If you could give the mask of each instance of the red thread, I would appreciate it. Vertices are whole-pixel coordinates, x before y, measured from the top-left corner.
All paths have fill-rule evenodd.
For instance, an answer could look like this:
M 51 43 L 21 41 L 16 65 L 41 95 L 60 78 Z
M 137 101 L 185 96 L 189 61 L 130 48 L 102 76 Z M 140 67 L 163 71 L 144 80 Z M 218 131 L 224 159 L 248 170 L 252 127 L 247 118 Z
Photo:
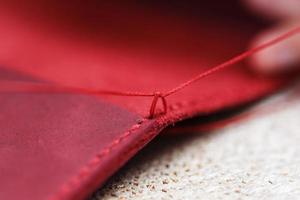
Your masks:
M 207 76 L 220 70 L 233 65 L 258 52 L 274 45 L 284 40 L 289 38 L 294 35 L 300 33 L 300 26 L 299 26 L 277 37 L 258 46 L 248 50 L 216 66 L 215 66 L 204 72 L 199 74 L 193 78 L 185 82 L 165 93 L 164 96 L 166 97 L 175 93 L 183 89 L 189 85 Z
M 164 93 L 160 92 L 147 93 L 143 92 L 124 92 L 120 91 L 100 90 L 96 90 L 85 88 L 74 87 L 62 86 L 50 85 L 42 83 L 38 83 L 18 82 L 23 84 L 17 86 L 17 90 L 20 90 L 28 92 L 76 92 L 95 95 L 107 95 L 124 96 L 128 96 L 153 97 L 149 112 L 149 118 L 154 118 L 156 114 L 156 109 L 159 98 L 163 105 L 163 112 L 159 114 L 167 114 L 167 104 L 166 97 L 171 95 L 180 91 L 199 80 L 217 72 L 223 69 L 231 66 L 245 59 L 254 54 L 272 46 L 293 36 L 300 33 L 300 26 L 299 26 L 273 39 L 258 46 L 248 50 L 232 58 L 197 75 L 193 78 Z M 11 82 L 19 83 L 16 81 L 1 81 L 4 82 L 9 82 L 9 89 L 15 85 Z M 0 88 L 3 89 L 3 83 Z M 6 90 L 8 89 L 4 87 Z

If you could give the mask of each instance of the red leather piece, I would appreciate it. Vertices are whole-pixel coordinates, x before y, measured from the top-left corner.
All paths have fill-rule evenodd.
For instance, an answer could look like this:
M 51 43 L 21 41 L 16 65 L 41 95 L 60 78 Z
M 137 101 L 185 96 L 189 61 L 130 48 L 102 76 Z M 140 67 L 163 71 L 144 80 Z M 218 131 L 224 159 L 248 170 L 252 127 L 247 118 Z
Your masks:
M 260 26 L 254 21 L 246 21 L 229 17 L 204 16 L 196 21 L 187 17 L 177 17 L 174 13 L 163 12 L 155 14 L 144 7 L 129 4 L 122 7 L 99 4 L 75 7 L 73 12 L 68 13 L 62 4 L 58 4 L 57 12 L 42 10 L 47 13 L 39 13 L 34 6 L 22 9 L 16 6 L 1 6 L 0 27 L 6 27 L 5 31 L 0 31 L 0 59 L 3 65 L 28 73 L 43 79 L 75 86 L 126 91 L 166 91 L 209 67 L 222 62 L 244 50 L 248 43 Z M 184 101 L 202 103 L 202 108 L 206 112 L 226 106 L 234 105 L 241 101 L 246 101 L 258 94 L 263 94 L 276 86 L 276 81 L 255 76 L 249 72 L 244 62 L 233 68 L 222 71 L 201 81 L 179 93 L 167 98 L 169 105 Z M 129 97 L 103 97 L 117 104 L 125 107 L 144 116 L 148 115 L 151 98 Z M 73 20 L 78 20 L 76 26 L 72 24 Z
M 261 27 L 260 23 L 239 13 L 231 13 L 234 18 L 227 15 L 217 16 L 208 12 L 200 18 L 179 16 L 161 7 L 153 10 L 142 4 L 93 2 L 85 4 L 75 0 L 70 7 L 69 1 L 56 2 L 31 0 L 25 3 L 21 1 L 0 2 L 0 64 L 9 69 L 0 73 L 3 79 L 37 80 L 54 82 L 65 85 L 126 91 L 166 91 L 213 65 L 219 63 L 244 50 L 250 39 Z M 244 62 L 235 67 L 222 71 L 199 82 L 172 96 L 167 97 L 168 113 L 152 120 L 147 119 L 152 98 L 138 97 L 90 96 L 75 94 L 47 94 L 1 93 L 0 98 L 1 119 L 0 152 L 0 199 L 61 200 L 82 199 L 101 184 L 144 145 L 148 142 L 166 126 L 179 120 L 232 107 L 249 102 L 271 93 L 286 83 L 283 79 L 257 77 L 249 72 Z
M 92 97 L 83 95 L 67 94 L 37 94 L 15 93 L 0 93 L 1 117 L 0 124 L 1 130 L 0 139 L 1 143 L 0 154 L 1 159 L 0 166 L 0 186 L 1 190 L 0 195 L 0 199 L 28 199 L 35 200 L 47 199 L 59 191 L 61 186 L 67 183 L 69 179 L 86 167 L 86 174 L 97 173 L 93 171 L 94 167 L 87 164 L 93 161 L 95 166 L 101 165 L 101 173 L 96 177 L 92 177 L 97 184 L 99 178 L 103 180 L 117 168 L 119 167 L 123 159 L 128 159 L 127 151 L 133 145 L 142 138 L 149 125 L 145 122 L 139 124 L 139 130 L 134 135 L 118 144 L 111 153 L 103 155 L 101 160 L 97 161 L 97 156 L 116 139 L 130 129 L 139 122 L 142 122 L 142 118 L 136 114 L 132 113 L 103 101 L 96 97 Z M 72 189 L 75 189 L 78 184 L 84 184 L 79 180 L 75 180 L 72 184 Z M 16 74 L 6 72 L 6 78 L 17 78 Z M 80 198 L 77 193 L 76 198 Z

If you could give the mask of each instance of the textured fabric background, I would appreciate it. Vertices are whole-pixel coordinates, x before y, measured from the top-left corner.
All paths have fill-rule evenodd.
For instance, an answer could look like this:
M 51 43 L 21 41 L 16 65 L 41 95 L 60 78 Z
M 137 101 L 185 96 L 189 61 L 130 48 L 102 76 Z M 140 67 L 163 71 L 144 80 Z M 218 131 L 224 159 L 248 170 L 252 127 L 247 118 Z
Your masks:
M 131 161 L 100 190 L 90 200 L 158 199 L 261 199 L 299 199 L 300 193 L 300 103 L 296 101 L 299 89 L 293 89 L 276 96 L 258 106 L 260 111 L 251 118 L 231 125 L 221 130 L 209 133 L 199 133 L 192 135 L 185 135 L 173 137 L 159 137 L 148 146 Z

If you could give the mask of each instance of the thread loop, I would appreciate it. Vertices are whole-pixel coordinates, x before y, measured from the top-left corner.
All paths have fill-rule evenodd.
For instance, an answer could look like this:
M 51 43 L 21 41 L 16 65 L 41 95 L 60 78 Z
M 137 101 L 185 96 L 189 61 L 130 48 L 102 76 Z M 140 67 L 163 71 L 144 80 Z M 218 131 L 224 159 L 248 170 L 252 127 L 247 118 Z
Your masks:
M 160 114 L 166 114 L 167 112 L 167 102 L 164 95 L 162 94 L 164 93 L 158 92 L 154 92 L 153 94 L 153 98 L 150 109 L 149 116 L 150 119 L 154 118 L 157 105 L 159 99 L 161 100 L 163 107 L 163 112 Z

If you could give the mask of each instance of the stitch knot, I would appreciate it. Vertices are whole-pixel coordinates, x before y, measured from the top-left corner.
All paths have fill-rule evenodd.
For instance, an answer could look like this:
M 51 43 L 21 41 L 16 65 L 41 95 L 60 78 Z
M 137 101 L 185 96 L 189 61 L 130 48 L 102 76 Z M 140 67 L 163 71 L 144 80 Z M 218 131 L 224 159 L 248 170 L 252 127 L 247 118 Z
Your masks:
M 150 113 L 149 118 L 152 119 L 155 115 L 155 113 L 157 105 L 158 100 L 161 99 L 161 100 L 163 107 L 163 112 L 160 114 L 164 114 L 167 113 L 167 103 L 164 95 L 162 94 L 164 93 L 158 92 L 154 92 L 153 96 L 153 100 L 150 108 Z

